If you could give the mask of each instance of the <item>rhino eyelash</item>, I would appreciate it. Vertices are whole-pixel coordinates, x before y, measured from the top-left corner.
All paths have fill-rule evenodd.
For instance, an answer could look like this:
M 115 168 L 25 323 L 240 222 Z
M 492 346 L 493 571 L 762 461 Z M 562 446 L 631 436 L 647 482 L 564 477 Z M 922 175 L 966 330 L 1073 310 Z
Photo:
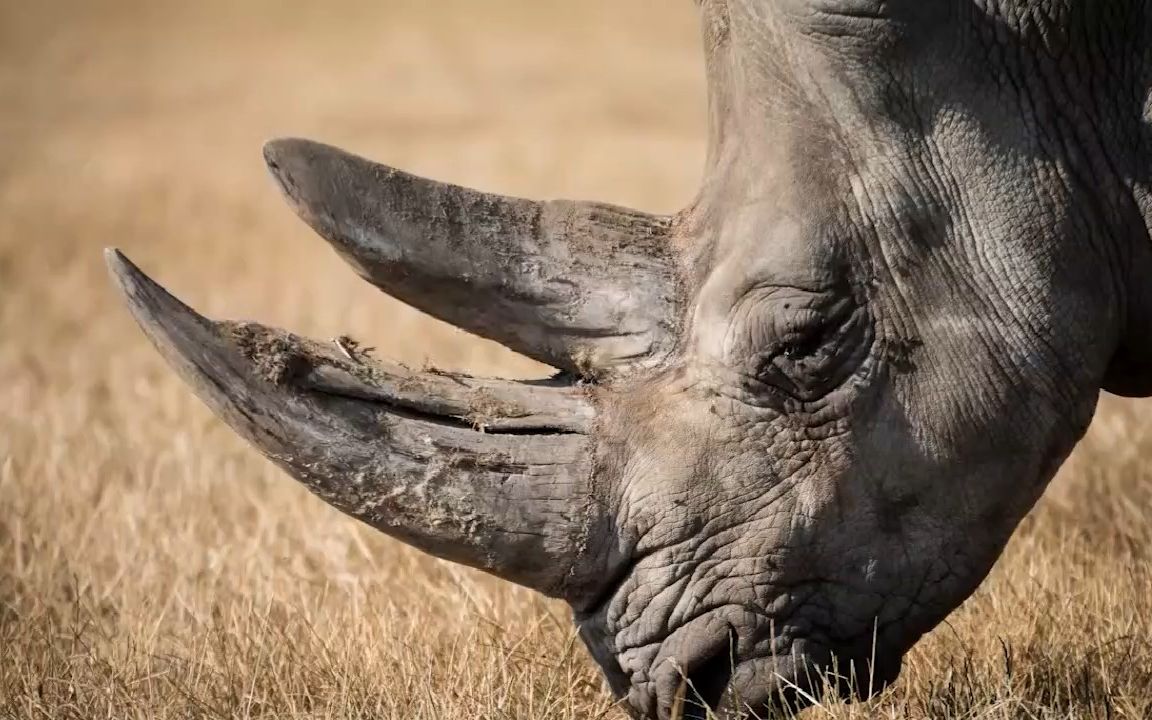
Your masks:
M 804 359 L 813 357 L 821 351 L 827 344 L 828 334 L 825 328 L 813 328 L 806 332 L 794 331 L 774 344 L 770 350 L 758 353 L 756 357 L 757 369 L 767 369 L 776 359 L 783 358 L 802 364 Z
M 825 345 L 826 339 L 824 329 L 820 328 L 792 339 L 786 339 L 783 343 L 783 349 L 781 355 L 792 360 L 801 360 L 806 357 L 810 357 L 819 351 Z

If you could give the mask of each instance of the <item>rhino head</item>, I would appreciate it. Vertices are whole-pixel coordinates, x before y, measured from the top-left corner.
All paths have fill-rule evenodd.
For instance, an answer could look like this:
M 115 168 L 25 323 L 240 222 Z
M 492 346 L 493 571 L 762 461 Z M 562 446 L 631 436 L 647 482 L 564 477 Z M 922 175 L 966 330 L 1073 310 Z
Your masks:
M 1127 395 L 1152 394 L 1149 274 L 1148 98 L 1152 15 L 1145 3 L 1123 0 L 702 0 L 711 126 L 705 181 L 695 201 L 679 215 L 660 217 L 597 203 L 517 200 L 425 180 L 312 141 L 279 139 L 265 147 L 266 162 L 294 209 L 370 283 L 417 308 L 559 369 L 550 381 L 518 382 L 416 371 L 378 361 L 346 344 L 319 343 L 256 324 L 207 321 L 179 302 L 113 250 L 111 269 L 144 332 L 205 401 L 255 446 L 334 507 L 430 554 L 480 569 L 570 603 L 579 632 L 612 688 L 638 717 L 698 716 L 810 701 L 825 689 L 867 695 L 895 679 L 908 647 L 971 594 L 1090 421 L 1100 388 Z

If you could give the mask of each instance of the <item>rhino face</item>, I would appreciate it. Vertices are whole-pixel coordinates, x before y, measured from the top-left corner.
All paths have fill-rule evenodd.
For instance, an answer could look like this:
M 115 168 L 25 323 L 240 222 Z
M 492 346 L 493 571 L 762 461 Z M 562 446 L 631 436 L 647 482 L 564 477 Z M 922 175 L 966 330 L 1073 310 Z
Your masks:
M 146 333 L 207 402 L 259 449 L 339 509 L 434 555 L 467 564 L 570 602 L 580 633 L 614 690 L 639 717 L 702 716 L 704 705 L 726 712 L 802 703 L 828 688 L 866 696 L 896 678 L 904 651 L 970 594 L 1089 423 L 1100 387 L 1135 396 L 1149 393 L 1146 291 L 1128 279 L 1148 262 L 1144 103 L 1151 69 L 1142 53 L 1152 18 L 1140 3 L 906 0 L 702 0 L 712 126 L 706 177 L 697 201 L 675 217 L 657 217 L 602 204 L 505 198 L 425 180 L 313 142 L 282 139 L 266 146 L 265 159 L 290 203 L 366 280 L 418 308 L 560 369 L 550 381 L 517 382 L 418 372 L 263 326 L 209 321 L 193 313 L 114 251 L 109 265 Z

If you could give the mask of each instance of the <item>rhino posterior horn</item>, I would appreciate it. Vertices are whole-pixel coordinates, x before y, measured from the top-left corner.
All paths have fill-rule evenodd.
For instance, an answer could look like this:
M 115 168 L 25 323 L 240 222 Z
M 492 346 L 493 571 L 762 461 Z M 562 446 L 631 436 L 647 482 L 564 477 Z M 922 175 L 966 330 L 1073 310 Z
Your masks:
M 539 202 L 490 194 L 424 179 L 359 157 L 329 146 L 297 138 L 272 141 L 265 146 L 266 163 L 295 210 L 367 280 L 400 300 L 456 326 L 498 342 L 529 357 L 580 376 L 609 377 L 659 360 L 674 343 L 678 282 L 669 244 L 673 219 L 595 203 L 564 201 Z

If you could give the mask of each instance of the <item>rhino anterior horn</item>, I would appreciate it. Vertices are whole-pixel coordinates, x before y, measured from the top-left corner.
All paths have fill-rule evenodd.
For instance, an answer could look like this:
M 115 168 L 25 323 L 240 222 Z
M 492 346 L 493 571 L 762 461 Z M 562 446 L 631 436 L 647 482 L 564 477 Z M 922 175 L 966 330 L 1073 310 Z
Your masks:
M 595 415 L 584 388 L 553 382 L 531 383 L 417 372 L 261 325 L 209 321 L 175 298 L 116 250 L 105 253 L 112 274 L 144 332 L 198 395 L 238 433 L 332 506 L 434 556 L 475 567 L 556 597 L 575 601 L 598 571 L 585 561 L 586 537 L 598 511 L 591 483 L 591 457 L 586 433 Z

